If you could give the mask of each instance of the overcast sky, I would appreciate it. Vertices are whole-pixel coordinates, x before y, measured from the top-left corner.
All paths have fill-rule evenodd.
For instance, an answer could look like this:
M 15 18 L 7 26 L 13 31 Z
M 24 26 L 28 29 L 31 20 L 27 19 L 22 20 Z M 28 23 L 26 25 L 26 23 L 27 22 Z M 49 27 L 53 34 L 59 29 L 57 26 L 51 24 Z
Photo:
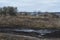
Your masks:
M 42 11 L 46 11 L 55 12 L 60 12 L 60 0 L 0 0 L 0 7 L 7 6 L 11 6 L 18 7 L 18 10 L 21 11 L 40 11 L 38 10 Z

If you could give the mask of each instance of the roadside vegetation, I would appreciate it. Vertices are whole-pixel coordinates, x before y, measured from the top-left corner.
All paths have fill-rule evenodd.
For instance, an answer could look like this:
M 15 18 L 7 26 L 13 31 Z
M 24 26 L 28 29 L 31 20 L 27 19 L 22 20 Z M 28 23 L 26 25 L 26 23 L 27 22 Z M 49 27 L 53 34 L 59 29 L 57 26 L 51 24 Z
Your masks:
M 38 29 L 43 28 L 49 28 L 60 29 L 60 18 L 59 13 L 57 16 L 57 13 L 51 12 L 18 12 L 16 7 L 9 7 L 11 6 L 7 7 L 0 8 L 0 27 L 16 27 L 14 26 L 19 27 L 21 27 L 34 28 Z

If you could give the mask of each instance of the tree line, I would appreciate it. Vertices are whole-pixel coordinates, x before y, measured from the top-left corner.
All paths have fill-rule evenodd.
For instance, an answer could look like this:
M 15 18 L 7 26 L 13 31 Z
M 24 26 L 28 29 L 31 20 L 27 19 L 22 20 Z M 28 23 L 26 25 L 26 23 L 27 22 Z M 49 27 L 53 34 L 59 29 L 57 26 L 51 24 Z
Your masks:
M 17 13 L 17 7 L 12 7 L 8 6 L 10 7 L 4 7 L 0 8 L 0 15 L 6 15 L 4 16 L 9 15 L 15 16 Z
M 7 16 L 5 15 L 16 16 L 17 14 L 24 15 L 30 15 L 32 13 L 28 12 L 19 12 L 17 11 L 17 7 L 13 7 L 9 6 L 8 7 L 4 7 L 0 8 L 0 13 L 1 17 L 3 15 Z
M 56 15 L 55 13 L 49 13 L 49 12 L 40 12 L 39 10 L 38 12 L 19 12 L 17 11 L 17 7 L 11 7 L 11 6 L 8 6 L 8 7 L 2 7 L 2 8 L 0 8 L 0 15 L 2 16 L 2 15 L 5 15 L 6 16 L 6 15 L 10 15 L 10 16 L 16 16 L 17 14 L 20 14 L 20 15 L 33 15 L 36 16 L 36 15 L 39 15 L 44 13 L 45 16 L 47 16 L 46 14 L 50 14 L 53 15 L 53 17 L 60 17 Z M 45 14 L 45 13 L 47 13 Z M 32 14 L 33 13 L 33 14 Z

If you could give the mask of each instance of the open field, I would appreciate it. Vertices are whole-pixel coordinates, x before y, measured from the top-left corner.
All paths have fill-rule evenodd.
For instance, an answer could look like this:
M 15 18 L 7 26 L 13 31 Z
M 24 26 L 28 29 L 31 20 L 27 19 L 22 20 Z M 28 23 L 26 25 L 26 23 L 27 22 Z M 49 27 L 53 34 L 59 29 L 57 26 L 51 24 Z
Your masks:
M 35 29 L 40 28 L 58 28 L 59 30 L 60 26 L 60 16 L 59 18 L 53 17 L 51 16 L 53 15 L 43 16 L 30 16 L 26 15 L 28 16 L 16 15 L 18 16 L 0 16 L 0 28 L 2 26 L 3 27 L 7 27 L 5 26 L 10 27 L 15 27 L 15 26 L 19 27 L 23 27 L 32 28 L 37 28 Z
M 60 29 L 60 12 L 18 12 L 17 7 L 14 7 L 9 6 L 5 7 L 0 7 L 0 27 L 14 27 L 12 28 L 17 27 L 21 27 L 34 28 L 38 29 L 43 28 L 49 28 Z

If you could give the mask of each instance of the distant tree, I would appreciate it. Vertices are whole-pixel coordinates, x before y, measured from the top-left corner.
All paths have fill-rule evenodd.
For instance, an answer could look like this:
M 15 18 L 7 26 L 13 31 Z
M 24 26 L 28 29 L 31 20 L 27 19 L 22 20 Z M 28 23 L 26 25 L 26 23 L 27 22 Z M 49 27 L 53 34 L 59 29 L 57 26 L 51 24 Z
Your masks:
M 17 13 L 17 8 L 15 7 L 2 7 L 4 8 L 0 8 L 0 14 L 7 15 L 15 16 Z
M 6 15 L 7 9 L 7 7 L 3 7 L 2 10 L 2 14 Z
M 28 12 L 23 12 L 23 15 L 30 15 L 30 13 Z
M 33 12 L 33 15 L 36 16 L 37 14 L 37 12 Z
M 53 13 L 49 13 L 54 16 L 57 14 Z
M 29 16 L 30 14 L 31 16 L 31 12 L 27 12 Z
M 17 11 L 17 8 L 12 7 L 8 7 L 7 9 L 7 13 L 9 13 L 9 15 L 16 15 Z
M 42 12 L 38 11 L 37 14 L 40 15 L 41 13 Z
M 52 17 L 59 18 L 59 16 L 54 13 L 51 13 Z
M 28 13 L 26 12 L 24 12 L 24 15 L 28 15 Z
M 0 15 L 2 15 L 2 8 L 0 8 Z

